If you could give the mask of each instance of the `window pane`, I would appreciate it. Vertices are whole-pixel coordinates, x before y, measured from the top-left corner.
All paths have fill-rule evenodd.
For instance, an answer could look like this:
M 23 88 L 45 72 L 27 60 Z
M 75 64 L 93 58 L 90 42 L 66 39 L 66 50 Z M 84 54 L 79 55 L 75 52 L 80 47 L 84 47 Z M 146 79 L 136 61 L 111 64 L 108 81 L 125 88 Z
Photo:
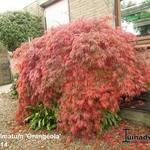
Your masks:
M 141 36 L 150 35 L 150 0 L 122 0 L 121 3 L 121 22 L 123 29 L 134 34 L 138 36 Z

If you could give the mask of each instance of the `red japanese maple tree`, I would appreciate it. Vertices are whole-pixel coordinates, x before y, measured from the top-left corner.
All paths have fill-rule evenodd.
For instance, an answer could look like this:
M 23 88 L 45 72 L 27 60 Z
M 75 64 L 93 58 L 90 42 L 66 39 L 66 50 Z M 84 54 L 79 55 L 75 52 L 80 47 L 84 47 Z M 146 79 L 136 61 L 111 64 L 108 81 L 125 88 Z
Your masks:
M 52 107 L 52 98 L 57 92 L 61 92 L 62 94 L 61 98 L 57 101 L 60 107 L 58 118 L 61 122 L 58 124 L 58 128 L 70 133 L 75 136 L 89 137 L 99 132 L 101 121 L 103 117 L 102 110 L 106 109 L 113 112 L 118 111 L 119 107 L 119 101 L 121 96 L 126 96 L 131 97 L 137 95 L 142 91 L 146 90 L 150 75 L 150 69 L 148 65 L 146 65 L 145 61 L 137 59 L 136 54 L 137 53 L 134 47 L 129 41 L 136 39 L 133 35 L 126 33 L 120 29 L 115 29 L 106 23 L 105 19 L 96 19 L 94 20 L 82 20 L 52 29 L 41 37 L 33 40 L 31 43 L 26 43 L 16 50 L 13 58 L 18 62 L 17 65 L 19 72 L 18 86 L 19 98 L 17 117 L 18 122 L 22 122 L 27 113 L 26 106 L 30 105 L 34 105 L 41 101 L 43 102 L 45 106 Z

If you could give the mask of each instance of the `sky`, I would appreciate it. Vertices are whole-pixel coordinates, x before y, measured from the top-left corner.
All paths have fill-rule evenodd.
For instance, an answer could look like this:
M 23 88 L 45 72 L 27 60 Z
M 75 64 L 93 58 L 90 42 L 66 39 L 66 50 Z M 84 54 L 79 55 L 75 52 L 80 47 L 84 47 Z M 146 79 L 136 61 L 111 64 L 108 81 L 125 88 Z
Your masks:
M 26 6 L 27 5 L 35 1 L 36 0 L 0 0 L 0 13 L 7 11 L 19 10 Z
M 145 0 L 122 0 L 125 1 L 130 2 L 128 1 L 139 2 L 139 3 Z
M 35 1 L 36 0 L 0 0 L 0 13 L 7 11 L 17 10 L 21 9 L 27 5 Z M 138 2 L 139 3 L 143 1 L 144 0 L 132 0 L 134 2 Z M 124 0 L 124 1 L 128 1 L 127 2 L 131 0 Z

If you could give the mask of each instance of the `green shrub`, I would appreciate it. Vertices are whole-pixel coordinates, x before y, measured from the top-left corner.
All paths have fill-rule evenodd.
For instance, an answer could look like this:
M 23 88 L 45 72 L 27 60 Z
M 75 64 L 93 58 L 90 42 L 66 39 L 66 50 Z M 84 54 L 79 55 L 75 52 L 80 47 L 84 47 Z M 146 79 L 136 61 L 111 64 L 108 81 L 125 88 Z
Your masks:
M 29 123 L 30 127 L 35 130 L 44 129 L 48 129 L 46 130 L 50 131 L 55 128 L 56 128 L 56 115 L 55 111 L 46 107 L 45 108 L 43 104 L 39 104 L 34 107 L 32 106 L 28 106 L 27 109 L 31 110 L 31 112 L 30 116 L 28 116 L 25 120 L 26 123 Z
M 15 75 L 14 78 L 12 85 L 10 89 L 10 95 L 13 99 L 17 99 L 18 97 L 17 87 L 16 82 L 17 84 L 18 75 Z
M 22 42 L 28 41 L 28 38 L 31 37 L 37 37 L 43 34 L 43 27 L 41 19 L 26 12 L 5 12 L 7 13 L 0 14 L 0 39 L 3 43 L 3 44 L 7 46 L 9 51 L 13 51 L 14 50 L 21 45 Z
M 105 130 L 112 126 L 118 127 L 119 123 L 121 120 L 120 116 L 116 113 L 115 112 L 113 113 L 107 110 L 103 110 L 103 115 L 102 126 L 102 130 Z

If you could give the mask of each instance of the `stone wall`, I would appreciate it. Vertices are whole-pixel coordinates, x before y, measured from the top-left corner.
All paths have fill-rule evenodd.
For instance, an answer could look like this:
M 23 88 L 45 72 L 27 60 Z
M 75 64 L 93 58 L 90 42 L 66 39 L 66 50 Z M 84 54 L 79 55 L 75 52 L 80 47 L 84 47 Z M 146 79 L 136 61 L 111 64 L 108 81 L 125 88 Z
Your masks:
M 8 55 L 7 53 L 0 53 L 0 85 L 2 85 L 10 83 L 12 80 L 10 68 L 10 64 L 9 60 Z

